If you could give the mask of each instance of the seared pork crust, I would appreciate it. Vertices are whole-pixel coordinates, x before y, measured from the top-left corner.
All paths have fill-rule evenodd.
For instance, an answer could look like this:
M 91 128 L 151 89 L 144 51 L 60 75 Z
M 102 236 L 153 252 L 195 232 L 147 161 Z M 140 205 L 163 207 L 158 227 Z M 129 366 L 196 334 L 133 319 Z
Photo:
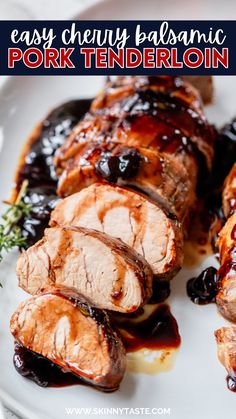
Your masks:
M 201 102 L 195 89 L 181 79 L 173 77 L 125 77 L 109 83 L 92 104 L 91 111 L 77 126 L 64 144 L 58 151 L 55 158 L 55 164 L 57 172 L 60 176 L 58 191 L 59 195 L 65 196 L 77 191 L 99 180 L 99 176 L 116 183 L 134 186 L 158 199 L 158 197 L 168 203 L 176 213 L 181 221 L 186 217 L 186 207 L 191 208 L 195 200 L 195 192 L 198 173 L 198 161 L 199 153 L 204 156 L 207 166 L 211 167 L 213 154 L 214 130 L 207 122 L 202 112 Z M 121 175 L 113 179 L 109 179 L 96 169 L 104 165 L 104 156 L 113 159 L 122 154 L 121 148 L 125 146 L 141 156 L 138 170 L 125 178 Z M 171 196 L 169 185 L 170 178 L 172 178 L 177 196 L 185 196 L 174 202 L 170 202 Z M 179 193 L 179 179 L 183 190 Z M 158 180 L 154 177 L 153 173 L 159 175 Z
M 149 115 L 174 127 L 187 137 L 204 154 L 209 166 L 211 166 L 213 154 L 213 143 L 215 135 L 213 128 L 208 123 L 203 113 L 201 99 L 198 91 L 189 83 L 178 77 L 164 76 L 147 76 L 125 77 L 127 76 L 118 78 L 114 81 L 108 82 L 106 87 L 98 95 L 92 104 L 91 110 L 100 112 L 108 115 L 126 118 L 130 119 L 144 115 Z
M 91 307 L 87 304 L 78 300 L 65 298 L 63 295 L 50 293 L 34 297 L 27 301 L 20 304 L 18 308 L 12 317 L 10 326 L 11 332 L 19 344 L 36 353 L 45 357 L 62 368 L 77 375 L 89 383 L 106 390 L 115 390 L 119 385 L 123 377 L 125 369 L 125 351 L 122 343 L 120 339 L 110 326 L 109 320 L 105 312 Z

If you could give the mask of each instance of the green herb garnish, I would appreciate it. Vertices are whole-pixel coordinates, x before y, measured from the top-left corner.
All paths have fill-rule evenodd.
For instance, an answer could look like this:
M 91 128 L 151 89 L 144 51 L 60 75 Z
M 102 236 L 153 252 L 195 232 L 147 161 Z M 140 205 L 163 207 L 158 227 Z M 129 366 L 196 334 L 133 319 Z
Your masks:
M 31 210 L 32 206 L 31 204 L 26 204 L 23 199 L 25 195 L 28 186 L 28 182 L 26 179 L 22 184 L 21 188 L 14 204 L 5 203 L 10 206 L 9 207 L 2 217 L 3 222 L 0 225 L 0 263 L 3 258 L 3 252 L 9 252 L 15 247 L 22 247 L 26 244 L 26 240 L 23 236 L 20 228 L 17 224 L 23 217 L 28 216 Z

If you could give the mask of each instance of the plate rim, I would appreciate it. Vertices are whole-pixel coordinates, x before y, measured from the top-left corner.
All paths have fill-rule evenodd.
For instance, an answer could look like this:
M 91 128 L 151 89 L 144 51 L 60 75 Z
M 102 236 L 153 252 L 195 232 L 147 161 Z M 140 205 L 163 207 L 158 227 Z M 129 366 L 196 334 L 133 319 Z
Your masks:
M 43 418 L 37 415 L 31 410 L 27 408 L 21 403 L 14 399 L 14 398 L 1 388 L 0 389 L 0 399 L 4 406 L 11 410 L 14 413 L 19 416 L 23 419 L 41 419 Z M 47 417 L 47 419 L 52 419 L 49 417 Z

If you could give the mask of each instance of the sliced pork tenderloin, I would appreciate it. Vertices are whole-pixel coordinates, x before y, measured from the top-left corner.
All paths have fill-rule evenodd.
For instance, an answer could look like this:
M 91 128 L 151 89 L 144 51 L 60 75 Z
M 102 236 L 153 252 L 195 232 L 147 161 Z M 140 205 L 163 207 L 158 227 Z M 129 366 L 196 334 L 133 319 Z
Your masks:
M 104 390 L 114 390 L 118 388 L 125 371 L 125 351 L 122 343 L 120 339 L 110 326 L 108 318 L 105 312 L 91 307 L 87 304 L 78 300 L 69 299 L 59 294 L 46 294 L 35 296 L 20 305 L 12 317 L 10 327 L 11 331 L 17 342 L 29 350 L 48 359 L 63 369 L 67 372 L 71 372 L 91 384 Z
M 45 230 L 44 238 L 21 254 L 17 264 L 17 273 L 20 287 L 30 294 L 35 294 L 52 285 L 56 287 L 62 286 L 77 292 L 83 296 L 94 306 L 101 308 L 123 312 L 131 312 L 135 311 L 148 300 L 152 292 L 152 281 L 153 275 L 150 267 L 143 257 L 119 240 L 97 231 L 80 227 L 56 227 Z
M 174 212 L 179 220 L 183 222 L 189 213 L 189 208 L 193 207 L 195 200 L 196 176 L 194 182 L 184 166 L 175 156 L 167 155 L 154 150 L 141 147 L 129 147 L 118 145 L 114 143 L 108 143 L 99 144 L 92 142 L 84 146 L 79 153 L 76 153 L 74 158 L 70 157 L 70 164 L 69 168 L 65 169 L 59 181 L 58 188 L 58 194 L 63 197 L 79 191 L 93 183 L 103 180 L 136 189 L 144 193 L 156 202 L 161 202 L 170 211 Z
M 94 184 L 78 193 L 72 195 L 60 201 L 51 214 L 50 226 L 58 226 L 69 225 L 90 228 L 103 232 L 109 235 L 120 239 L 134 249 L 145 258 L 151 267 L 155 276 L 161 279 L 170 279 L 175 275 L 182 265 L 183 259 L 183 238 L 182 229 L 178 221 L 174 219 L 172 214 L 168 214 L 159 206 L 140 194 L 127 189 L 106 183 Z

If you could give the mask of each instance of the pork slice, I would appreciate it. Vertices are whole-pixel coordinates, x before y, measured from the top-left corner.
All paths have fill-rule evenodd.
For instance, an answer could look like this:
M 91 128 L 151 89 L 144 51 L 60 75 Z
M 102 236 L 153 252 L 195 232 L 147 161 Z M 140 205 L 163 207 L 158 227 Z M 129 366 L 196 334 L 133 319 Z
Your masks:
M 236 380 L 236 326 L 230 326 L 226 327 L 223 327 L 215 331 L 215 335 L 217 344 L 217 352 L 219 360 L 226 369 L 229 375 L 232 379 Z
M 225 181 L 223 193 L 223 208 L 225 216 L 227 217 L 233 213 L 236 209 L 236 163 L 235 163 Z
M 59 294 L 46 294 L 35 296 L 25 302 L 21 303 L 11 319 L 10 327 L 11 331 L 17 342 L 29 350 L 35 353 L 45 357 L 62 368 L 79 376 L 87 382 L 105 390 L 113 390 L 117 389 L 123 377 L 125 370 L 125 351 L 122 343 L 120 339 L 110 326 L 108 318 L 105 312 L 91 307 L 87 304 L 78 300 L 68 299 Z
M 108 81 L 103 89 L 99 92 L 92 105 L 92 110 L 96 110 L 107 107 L 111 107 L 116 102 L 122 98 L 128 97 L 136 90 L 140 90 L 150 88 L 157 91 L 170 92 L 175 96 L 180 97 L 187 102 L 185 103 L 193 104 L 197 108 L 201 108 L 200 94 L 204 102 L 209 102 L 212 98 L 213 85 L 211 76 L 185 76 L 181 77 L 169 76 L 119 76 L 114 79 Z
M 99 144 L 92 142 L 87 144 L 72 158 L 69 161 L 59 180 L 58 189 L 58 194 L 63 197 L 73 194 L 94 183 L 104 180 L 123 186 L 132 187 L 144 193 L 157 202 L 164 204 L 168 210 L 174 212 L 180 221 L 183 221 L 188 214 L 190 208 L 195 204 L 195 188 L 197 176 L 190 176 L 184 164 L 178 158 L 167 153 L 160 153 L 153 149 L 149 149 L 141 147 L 128 147 L 120 144 L 108 143 Z M 196 166 L 192 166 L 192 174 Z
M 78 193 L 72 195 L 60 201 L 51 214 L 50 226 L 58 226 L 69 225 L 87 227 L 98 230 L 120 239 L 134 249 L 145 258 L 150 265 L 154 274 L 160 278 L 171 279 L 181 267 L 183 260 L 183 241 L 182 228 L 172 215 L 168 215 L 162 208 L 143 196 L 130 190 L 106 183 L 96 183 Z
M 20 287 L 32 295 L 49 286 L 61 286 L 76 291 L 87 299 L 92 305 L 101 308 L 123 312 L 133 312 L 149 298 L 152 292 L 152 279 L 153 275 L 150 267 L 143 257 L 119 240 L 97 231 L 80 227 L 57 227 L 46 229 L 44 238 L 21 254 L 17 264 L 17 273 Z
M 217 281 L 218 292 L 216 298 L 217 307 L 222 315 L 227 319 L 231 321 L 236 321 L 236 212 L 228 219 L 223 228 L 220 232 L 217 244 L 219 248 L 220 258 L 220 268 L 218 272 L 218 283 Z

